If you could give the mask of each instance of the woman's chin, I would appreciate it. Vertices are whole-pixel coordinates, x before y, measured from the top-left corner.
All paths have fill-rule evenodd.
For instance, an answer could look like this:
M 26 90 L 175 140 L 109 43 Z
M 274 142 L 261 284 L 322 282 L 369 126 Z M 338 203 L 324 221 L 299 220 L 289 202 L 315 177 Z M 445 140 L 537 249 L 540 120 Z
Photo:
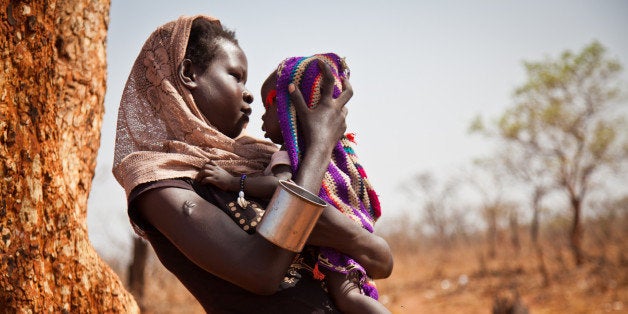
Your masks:
M 237 126 L 235 127 L 239 129 L 239 134 L 244 133 L 249 123 L 248 115 L 239 120 L 239 122 Z

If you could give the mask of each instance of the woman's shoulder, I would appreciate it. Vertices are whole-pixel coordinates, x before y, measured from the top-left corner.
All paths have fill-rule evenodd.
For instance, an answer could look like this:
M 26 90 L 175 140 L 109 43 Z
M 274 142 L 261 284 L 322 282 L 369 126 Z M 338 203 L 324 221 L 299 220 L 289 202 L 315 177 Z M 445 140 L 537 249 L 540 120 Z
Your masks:
M 227 198 L 231 199 L 236 193 L 224 191 L 210 184 L 202 184 L 190 178 L 177 178 L 160 180 L 141 184 L 134 188 L 129 195 L 128 199 L 129 207 L 138 200 L 149 194 L 155 196 L 171 194 L 172 189 L 182 189 L 192 191 L 210 203 L 218 206 L 224 202 L 223 198 Z
M 167 179 L 143 183 L 133 188 L 127 199 L 128 206 L 127 211 L 130 220 L 134 230 L 140 237 L 145 237 L 147 233 L 154 232 L 155 228 L 151 224 L 147 222 L 145 217 L 141 213 L 139 208 L 141 205 L 140 199 L 141 200 L 147 197 L 156 197 L 161 192 L 171 188 L 183 189 L 188 190 L 193 190 L 193 181 L 188 178 L 176 178 L 172 179 Z
M 144 183 L 139 185 L 134 188 L 129 195 L 128 200 L 129 205 L 134 202 L 138 197 L 150 191 L 159 189 L 168 188 L 179 188 L 184 189 L 193 190 L 193 181 L 189 178 L 175 178 L 171 179 L 166 179 Z

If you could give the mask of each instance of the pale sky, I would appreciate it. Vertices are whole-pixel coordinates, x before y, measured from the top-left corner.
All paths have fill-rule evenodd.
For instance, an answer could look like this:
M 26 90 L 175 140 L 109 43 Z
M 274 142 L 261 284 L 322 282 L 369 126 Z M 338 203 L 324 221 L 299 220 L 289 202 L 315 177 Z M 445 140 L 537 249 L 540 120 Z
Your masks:
M 206 14 L 218 17 L 225 26 L 234 30 L 248 59 L 249 67 L 248 87 L 256 96 L 248 132 L 261 138 L 261 116 L 263 108 L 259 95 L 259 88 L 264 77 L 284 58 L 332 51 L 345 57 L 350 68 L 354 96 L 349 104 L 348 130 L 357 134 L 357 153 L 380 197 L 384 219 L 404 215 L 404 197 L 400 192 L 400 185 L 413 174 L 424 171 L 447 175 L 490 151 L 490 143 L 479 136 L 468 135 L 467 129 L 474 116 L 495 117 L 512 104 L 511 94 L 525 79 L 522 61 L 537 61 L 547 57 L 555 57 L 567 49 L 578 51 L 594 40 L 601 42 L 612 56 L 628 68 L 628 1 L 618 0 L 590 1 L 567 0 L 555 1 L 400 1 L 328 1 L 196 1 L 112 0 L 107 44 L 108 76 L 101 144 L 88 214 L 88 226 L 92 242 L 100 253 L 106 256 L 126 256 L 132 231 L 126 215 L 126 200 L 123 191 L 111 174 L 117 113 L 121 93 L 132 65 L 144 42 L 157 27 L 182 15 Z M 628 70 L 624 70 L 623 80 L 628 82 Z

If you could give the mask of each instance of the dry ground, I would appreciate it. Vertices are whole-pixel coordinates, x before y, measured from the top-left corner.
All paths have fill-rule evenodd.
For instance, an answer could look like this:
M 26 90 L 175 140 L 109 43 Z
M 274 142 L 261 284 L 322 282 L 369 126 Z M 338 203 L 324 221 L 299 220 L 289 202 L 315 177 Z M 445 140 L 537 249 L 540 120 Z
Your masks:
M 620 240 L 602 247 L 595 243 L 588 243 L 586 263 L 579 267 L 575 266 L 565 245 L 553 241 L 544 243 L 544 261 L 550 275 L 549 284 L 545 286 L 543 278 L 538 270 L 538 260 L 528 244 L 523 243 L 521 250 L 514 250 L 506 243 L 498 243 L 495 257 L 488 259 L 485 246 L 481 244 L 449 245 L 447 249 L 420 247 L 413 239 L 388 238 L 392 245 L 395 257 L 395 268 L 391 277 L 377 282 L 382 302 L 394 313 L 491 313 L 495 299 L 499 296 L 513 300 L 520 296 L 519 301 L 532 313 L 628 313 L 628 245 Z M 143 305 L 144 313 L 203 313 L 202 309 L 186 290 L 177 282 L 176 278 L 165 270 L 153 256 L 149 260 L 147 271 L 147 283 Z
M 619 251 L 615 251 L 610 258 L 600 258 L 592 257 L 581 267 L 577 268 L 568 261 L 569 256 L 563 252 L 560 258 L 554 256 L 545 259 L 550 275 L 549 285 L 544 285 L 543 277 L 538 270 L 538 264 L 533 254 L 507 252 L 491 260 L 482 262 L 474 246 L 445 253 L 437 251 L 423 254 L 397 254 L 395 269 L 391 277 L 378 283 L 384 296 L 382 300 L 393 313 L 491 313 L 496 297 L 508 297 L 514 300 L 518 294 L 522 304 L 532 313 L 628 313 L 628 262 Z

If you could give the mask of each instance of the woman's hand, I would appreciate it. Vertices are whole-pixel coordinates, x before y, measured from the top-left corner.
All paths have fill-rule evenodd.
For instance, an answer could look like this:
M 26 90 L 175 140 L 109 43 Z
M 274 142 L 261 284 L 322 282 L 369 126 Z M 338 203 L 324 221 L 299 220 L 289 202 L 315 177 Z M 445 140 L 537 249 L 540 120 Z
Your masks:
M 347 79 L 343 81 L 343 91 L 337 98 L 333 98 L 334 77 L 328 65 L 323 62 L 317 62 L 323 74 L 323 79 L 321 83 L 321 97 L 317 106 L 313 109 L 308 108 L 299 90 L 292 85 L 289 87 L 291 100 L 296 109 L 300 129 L 307 147 L 305 154 L 295 178 L 295 182 L 316 195 L 320 189 L 324 173 L 330 161 L 333 148 L 343 135 L 346 130 L 346 124 L 345 120 L 347 113 L 346 104 L 353 95 L 353 91 Z M 384 239 L 367 231 L 356 224 L 332 206 L 328 206 L 321 216 L 307 243 L 315 245 L 331 247 L 352 257 L 366 269 L 368 274 L 374 278 L 387 278 L 392 271 L 393 261 L 391 250 Z
M 354 93 L 347 79 L 343 79 L 343 91 L 337 98 L 333 99 L 334 77 L 329 66 L 325 62 L 317 61 L 323 76 L 320 89 L 321 95 L 320 100 L 316 107 L 312 108 L 308 108 L 299 89 L 293 84 L 289 85 L 290 98 L 296 110 L 299 127 L 302 133 L 307 148 L 321 146 L 325 148 L 327 147 L 331 150 L 337 141 L 343 136 L 346 129 L 346 122 L 347 110 L 345 106 Z
M 333 148 L 343 135 L 346 129 L 346 122 L 347 110 L 345 106 L 354 93 L 347 79 L 343 81 L 343 91 L 337 98 L 333 98 L 334 77 L 327 63 L 317 61 L 323 76 L 321 84 L 321 97 L 317 106 L 311 109 L 307 106 L 300 91 L 293 84 L 289 85 L 290 98 L 295 107 L 300 128 L 306 148 L 304 156 L 294 180 L 298 184 L 314 194 L 318 194 L 325 171 L 330 161 Z

